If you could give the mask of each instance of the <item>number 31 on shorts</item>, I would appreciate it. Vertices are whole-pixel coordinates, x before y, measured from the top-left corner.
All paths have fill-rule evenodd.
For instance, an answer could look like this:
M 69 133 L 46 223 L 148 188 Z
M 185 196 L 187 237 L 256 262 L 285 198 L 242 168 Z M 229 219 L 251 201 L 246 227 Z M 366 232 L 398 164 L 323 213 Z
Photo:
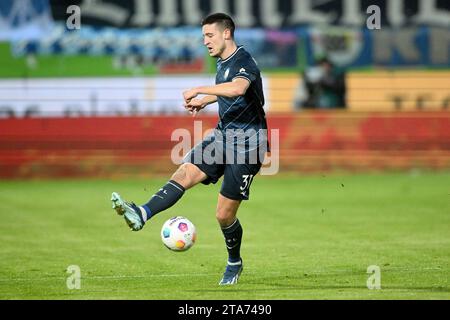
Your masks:
M 245 194 L 248 190 L 252 182 L 254 175 L 244 175 L 242 176 L 243 180 L 243 185 L 240 187 L 241 193 L 242 194 L 246 195 Z

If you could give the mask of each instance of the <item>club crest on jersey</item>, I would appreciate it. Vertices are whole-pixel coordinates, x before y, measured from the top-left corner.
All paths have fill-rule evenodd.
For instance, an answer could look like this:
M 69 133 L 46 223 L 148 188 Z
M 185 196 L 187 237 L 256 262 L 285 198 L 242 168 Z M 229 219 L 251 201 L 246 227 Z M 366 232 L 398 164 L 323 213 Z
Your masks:
M 225 81 L 228 77 L 230 70 L 229 68 L 225 71 L 224 76 Z

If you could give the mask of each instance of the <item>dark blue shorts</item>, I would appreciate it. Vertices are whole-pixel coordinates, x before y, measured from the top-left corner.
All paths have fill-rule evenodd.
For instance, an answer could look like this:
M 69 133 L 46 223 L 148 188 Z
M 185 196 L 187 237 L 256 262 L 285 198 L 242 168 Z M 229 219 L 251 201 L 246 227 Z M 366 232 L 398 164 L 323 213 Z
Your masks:
M 236 152 L 228 158 L 226 148 L 216 141 L 215 136 L 210 136 L 193 148 L 184 158 L 184 163 L 191 163 L 195 165 L 208 176 L 202 183 L 206 185 L 211 184 L 215 184 L 222 176 L 224 177 L 221 188 L 220 194 L 227 198 L 234 200 L 248 200 L 249 198 L 251 184 L 255 176 L 259 171 L 262 165 L 263 158 L 259 156 L 254 156 L 250 159 L 250 155 L 243 156 L 244 161 L 236 156 Z M 232 161 L 227 161 L 227 159 L 233 159 Z M 205 154 L 210 155 L 212 156 L 205 156 Z

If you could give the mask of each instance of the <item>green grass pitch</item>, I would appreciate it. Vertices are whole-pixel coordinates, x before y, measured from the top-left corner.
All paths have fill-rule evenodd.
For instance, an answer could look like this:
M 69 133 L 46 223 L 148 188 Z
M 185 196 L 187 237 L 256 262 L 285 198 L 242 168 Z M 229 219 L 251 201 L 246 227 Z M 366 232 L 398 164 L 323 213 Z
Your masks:
M 119 191 L 124 198 L 141 204 L 167 180 L 161 178 L 145 180 L 110 180 L 0 181 L 0 299 L 287 299 L 450 299 L 450 173 L 415 173 L 411 174 L 391 174 L 292 176 L 257 177 L 253 183 L 250 200 L 242 205 L 239 214 L 244 230 L 243 255 L 245 267 L 238 286 L 218 287 L 226 259 L 226 253 L 222 235 L 215 219 L 216 199 L 220 186 L 198 186 L 188 191 L 181 201 L 167 211 L 158 215 L 138 233 L 130 232 L 124 221 L 112 211 L 109 199 L 112 191 Z M 183 253 L 170 252 L 160 242 L 160 229 L 164 221 L 174 215 L 185 215 L 195 223 L 198 230 L 198 240 L 193 248 Z M 70 290 L 67 286 L 67 267 L 76 264 L 81 270 L 80 289 Z M 369 290 L 367 267 L 377 265 L 381 273 L 381 290 Z

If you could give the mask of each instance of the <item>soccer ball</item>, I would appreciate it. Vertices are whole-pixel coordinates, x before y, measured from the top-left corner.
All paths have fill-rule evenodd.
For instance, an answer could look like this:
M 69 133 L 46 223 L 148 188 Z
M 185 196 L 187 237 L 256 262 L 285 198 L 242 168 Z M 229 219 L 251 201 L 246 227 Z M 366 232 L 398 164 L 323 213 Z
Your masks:
M 191 221 L 184 217 L 178 216 L 170 219 L 166 221 L 162 227 L 161 232 L 161 237 L 162 241 L 167 248 L 173 251 L 186 251 L 195 244 L 196 238 L 196 231 L 195 227 Z

